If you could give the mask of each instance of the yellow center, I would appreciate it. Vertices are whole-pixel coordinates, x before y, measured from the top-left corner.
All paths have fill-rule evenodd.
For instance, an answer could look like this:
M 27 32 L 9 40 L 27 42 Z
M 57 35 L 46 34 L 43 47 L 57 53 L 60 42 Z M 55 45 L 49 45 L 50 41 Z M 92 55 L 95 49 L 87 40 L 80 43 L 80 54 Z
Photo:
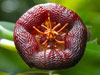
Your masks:
M 40 25 L 46 29 L 44 32 L 41 31 L 34 26 L 33 27 L 37 32 L 43 35 L 46 35 L 47 37 L 47 38 L 42 44 L 42 45 L 46 44 L 49 39 L 53 39 L 54 40 L 58 43 L 66 43 L 64 41 L 60 41 L 55 38 L 55 35 L 59 35 L 59 31 L 60 33 L 68 24 L 67 22 L 62 28 L 57 31 L 55 31 L 56 28 L 62 24 L 59 23 L 55 26 L 52 28 L 52 26 L 50 18 L 50 14 L 48 12 L 48 17 L 47 22 L 46 20 L 44 24 L 46 25 Z

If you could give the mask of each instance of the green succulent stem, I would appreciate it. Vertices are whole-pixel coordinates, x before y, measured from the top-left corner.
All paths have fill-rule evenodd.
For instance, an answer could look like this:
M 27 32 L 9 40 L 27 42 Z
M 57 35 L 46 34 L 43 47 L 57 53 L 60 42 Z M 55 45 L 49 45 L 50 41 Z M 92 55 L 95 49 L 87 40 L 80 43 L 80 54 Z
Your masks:
M 13 31 L 11 31 L 7 29 L 0 25 L 0 38 L 2 39 L 3 38 L 11 40 L 13 40 Z
M 15 74 L 7 74 L 10 75 L 17 75 Z
M 49 75 L 61 75 L 59 74 L 54 73 L 54 71 L 53 71 L 49 71 Z
M 5 39 L 0 39 L 0 47 L 10 50 L 12 50 L 16 51 L 16 49 L 13 41 Z

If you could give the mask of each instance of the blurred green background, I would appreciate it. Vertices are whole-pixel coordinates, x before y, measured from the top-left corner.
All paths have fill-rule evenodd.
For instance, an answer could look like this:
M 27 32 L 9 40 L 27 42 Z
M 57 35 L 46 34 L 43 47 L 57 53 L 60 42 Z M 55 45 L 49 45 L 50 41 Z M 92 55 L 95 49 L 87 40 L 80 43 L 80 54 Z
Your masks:
M 15 75 L 13 74 L 22 75 L 50 75 L 48 74 L 55 75 L 67 75 L 65 74 L 74 75 L 99 75 L 100 73 L 100 38 L 100 4 L 100 0 L 0 0 L 0 75 Z M 35 5 L 39 4 L 43 4 L 41 3 L 57 3 L 62 5 L 72 10 L 78 14 L 81 18 L 86 26 L 87 26 L 88 34 L 88 41 L 85 53 L 83 57 L 79 63 L 74 67 L 69 69 L 54 71 L 46 71 L 40 70 L 33 68 L 32 70 L 24 63 L 17 53 L 13 43 L 13 31 L 14 25 L 18 19 L 19 19 L 21 15 L 27 11 L 27 10 Z M 2 43 L 2 39 L 6 39 L 6 41 L 3 41 Z M 8 40 L 11 43 L 7 43 Z M 22 73 L 24 72 L 29 72 L 27 73 Z M 30 72 L 31 71 L 31 74 Z

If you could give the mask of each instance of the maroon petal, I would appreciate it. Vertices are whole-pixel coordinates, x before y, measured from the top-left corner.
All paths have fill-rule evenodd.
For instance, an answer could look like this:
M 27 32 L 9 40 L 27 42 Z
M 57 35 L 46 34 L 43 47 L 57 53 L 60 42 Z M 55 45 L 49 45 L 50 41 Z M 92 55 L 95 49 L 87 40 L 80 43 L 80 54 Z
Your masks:
M 37 5 L 28 10 L 27 12 L 22 15 L 16 23 L 14 30 L 14 41 L 17 49 L 20 55 L 25 62 L 31 67 L 35 67 L 41 69 L 47 69 L 51 70 L 67 68 L 71 67 L 78 63 L 78 62 L 81 58 L 83 56 L 86 45 L 87 37 L 87 33 L 86 28 L 82 21 L 78 15 L 72 11 L 60 5 L 52 3 L 46 3 L 48 4 L 43 4 Z M 52 27 L 50 34 L 49 32 L 47 34 L 45 33 L 50 30 L 47 29 L 46 31 L 46 24 L 49 24 L 49 20 L 50 18 L 50 22 Z M 56 27 L 54 31 L 52 31 L 55 26 L 60 23 L 60 25 Z M 60 30 L 61 28 L 63 29 L 58 33 L 54 33 Z M 65 34 L 64 37 L 62 36 L 63 32 Z M 45 27 L 41 26 L 44 25 Z M 43 32 L 43 36 L 42 34 Z M 50 38 L 49 36 L 50 35 Z M 43 43 L 45 44 L 42 44 Z

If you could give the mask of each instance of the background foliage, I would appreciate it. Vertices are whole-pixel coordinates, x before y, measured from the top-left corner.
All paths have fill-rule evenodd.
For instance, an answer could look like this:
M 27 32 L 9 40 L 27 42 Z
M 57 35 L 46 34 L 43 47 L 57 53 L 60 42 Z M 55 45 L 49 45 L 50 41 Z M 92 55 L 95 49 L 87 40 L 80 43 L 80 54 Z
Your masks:
M 100 25 L 100 1 L 98 0 L 0 0 L 0 75 L 16 74 L 19 75 L 50 75 L 48 74 L 55 75 L 67 75 L 65 74 L 74 75 L 99 75 L 100 73 L 100 38 L 100 29 L 99 31 Z M 86 50 L 83 57 L 79 63 L 74 67 L 67 69 L 62 70 L 50 71 L 39 70 L 35 68 L 31 69 L 24 63 L 18 54 L 17 51 L 14 46 L 13 39 L 13 29 L 16 22 L 20 16 L 30 8 L 35 5 L 43 3 L 49 3 L 47 2 L 51 2 L 60 4 L 74 11 L 80 16 L 87 27 L 88 31 L 88 40 L 89 40 L 87 44 Z

